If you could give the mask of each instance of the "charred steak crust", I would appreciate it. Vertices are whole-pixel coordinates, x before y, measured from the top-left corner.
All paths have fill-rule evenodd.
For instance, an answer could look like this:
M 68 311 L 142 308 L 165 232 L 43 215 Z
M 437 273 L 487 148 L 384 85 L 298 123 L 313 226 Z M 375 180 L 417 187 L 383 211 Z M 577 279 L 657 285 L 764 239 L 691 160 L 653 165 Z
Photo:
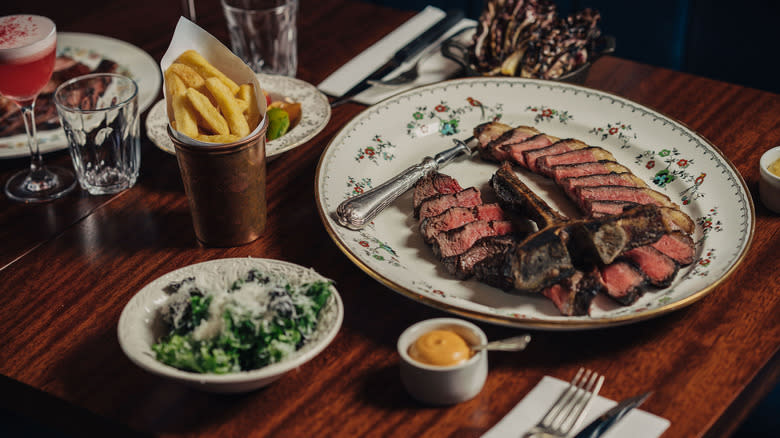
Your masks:
M 435 195 L 456 193 L 464 190 L 455 179 L 450 176 L 436 172 L 432 172 L 419 180 L 415 185 L 413 195 L 413 205 L 415 209 L 418 209 L 421 203 L 425 200 Z
M 459 279 L 463 280 L 473 276 L 475 265 L 493 256 L 503 253 L 512 247 L 516 242 L 516 238 L 512 235 L 503 235 L 501 236 L 489 236 L 478 240 L 467 250 L 463 253 L 456 256 L 443 258 L 442 262 L 447 272 Z
M 469 187 L 459 192 L 450 194 L 440 194 L 430 197 L 423 201 L 415 211 L 415 217 L 422 219 L 438 215 L 450 208 L 455 206 L 472 207 L 482 204 L 481 193 L 474 187 Z

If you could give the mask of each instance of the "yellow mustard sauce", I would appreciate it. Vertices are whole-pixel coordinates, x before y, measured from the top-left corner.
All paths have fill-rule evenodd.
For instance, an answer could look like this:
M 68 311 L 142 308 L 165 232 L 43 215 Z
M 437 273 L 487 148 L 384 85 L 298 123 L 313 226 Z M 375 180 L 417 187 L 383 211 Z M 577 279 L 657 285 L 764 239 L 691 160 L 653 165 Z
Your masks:
M 472 356 L 472 352 L 468 344 L 461 336 L 454 332 L 449 330 L 434 330 L 420 336 L 409 348 L 409 354 L 413 359 L 425 364 L 437 366 L 450 366 L 458 364 L 467 360 Z
M 768 171 L 774 175 L 780 177 L 780 158 L 778 158 L 768 166 Z

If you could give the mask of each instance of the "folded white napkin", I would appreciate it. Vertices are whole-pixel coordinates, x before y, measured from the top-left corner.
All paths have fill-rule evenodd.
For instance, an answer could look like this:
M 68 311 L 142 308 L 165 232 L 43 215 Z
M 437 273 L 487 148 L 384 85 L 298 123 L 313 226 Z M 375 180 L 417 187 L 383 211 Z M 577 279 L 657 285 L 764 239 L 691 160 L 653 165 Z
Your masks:
M 568 383 L 546 375 L 510 412 L 482 437 L 487 438 L 518 437 L 537 423 L 544 415 L 565 389 Z M 657 438 L 669 427 L 670 421 L 639 409 L 634 409 L 604 434 L 604 438 L 630 437 L 635 438 Z M 575 432 L 579 431 L 610 408 L 615 406 L 617 402 L 598 396 L 593 399 L 586 417 Z
M 356 57 L 342 66 L 317 86 L 324 94 L 339 97 L 391 58 L 394 53 L 435 24 L 446 15 L 443 10 L 429 6 Z M 414 87 L 447 79 L 456 73 L 459 67 L 456 63 L 444 57 L 438 51 L 421 62 L 418 79 L 401 87 L 372 87 L 355 96 L 353 100 L 368 105 L 378 102 L 390 96 Z M 430 47 L 432 47 L 465 27 L 474 26 L 476 21 L 464 18 Z M 418 57 L 425 55 L 428 49 L 424 49 L 417 55 L 386 76 L 386 78 L 391 78 L 410 67 Z M 471 32 L 466 32 L 459 37 L 469 38 Z

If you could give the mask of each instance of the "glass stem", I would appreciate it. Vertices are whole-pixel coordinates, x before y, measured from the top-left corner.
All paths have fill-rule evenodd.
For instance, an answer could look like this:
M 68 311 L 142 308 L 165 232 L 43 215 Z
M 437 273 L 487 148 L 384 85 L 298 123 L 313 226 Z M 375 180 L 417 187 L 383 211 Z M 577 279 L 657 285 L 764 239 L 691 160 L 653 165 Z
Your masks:
M 37 175 L 45 171 L 43 165 L 42 156 L 40 153 L 36 132 L 36 126 L 34 112 L 35 100 L 34 98 L 31 102 L 20 105 L 22 115 L 28 140 L 28 145 L 31 155 L 31 159 L 30 170 L 33 175 Z

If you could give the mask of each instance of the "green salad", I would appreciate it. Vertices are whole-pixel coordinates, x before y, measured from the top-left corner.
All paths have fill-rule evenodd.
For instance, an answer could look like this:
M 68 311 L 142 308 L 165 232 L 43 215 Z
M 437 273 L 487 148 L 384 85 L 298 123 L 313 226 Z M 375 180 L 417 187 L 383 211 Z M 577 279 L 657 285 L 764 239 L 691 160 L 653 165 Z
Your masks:
M 315 332 L 320 312 L 331 295 L 331 282 L 323 281 L 294 285 L 281 276 L 266 274 L 252 268 L 244 275 L 226 286 L 213 280 L 190 277 L 170 284 L 164 288 L 170 296 L 161 310 L 162 319 L 168 331 L 152 348 L 158 360 L 173 367 L 194 372 L 220 374 L 257 369 L 282 360 L 301 348 Z

